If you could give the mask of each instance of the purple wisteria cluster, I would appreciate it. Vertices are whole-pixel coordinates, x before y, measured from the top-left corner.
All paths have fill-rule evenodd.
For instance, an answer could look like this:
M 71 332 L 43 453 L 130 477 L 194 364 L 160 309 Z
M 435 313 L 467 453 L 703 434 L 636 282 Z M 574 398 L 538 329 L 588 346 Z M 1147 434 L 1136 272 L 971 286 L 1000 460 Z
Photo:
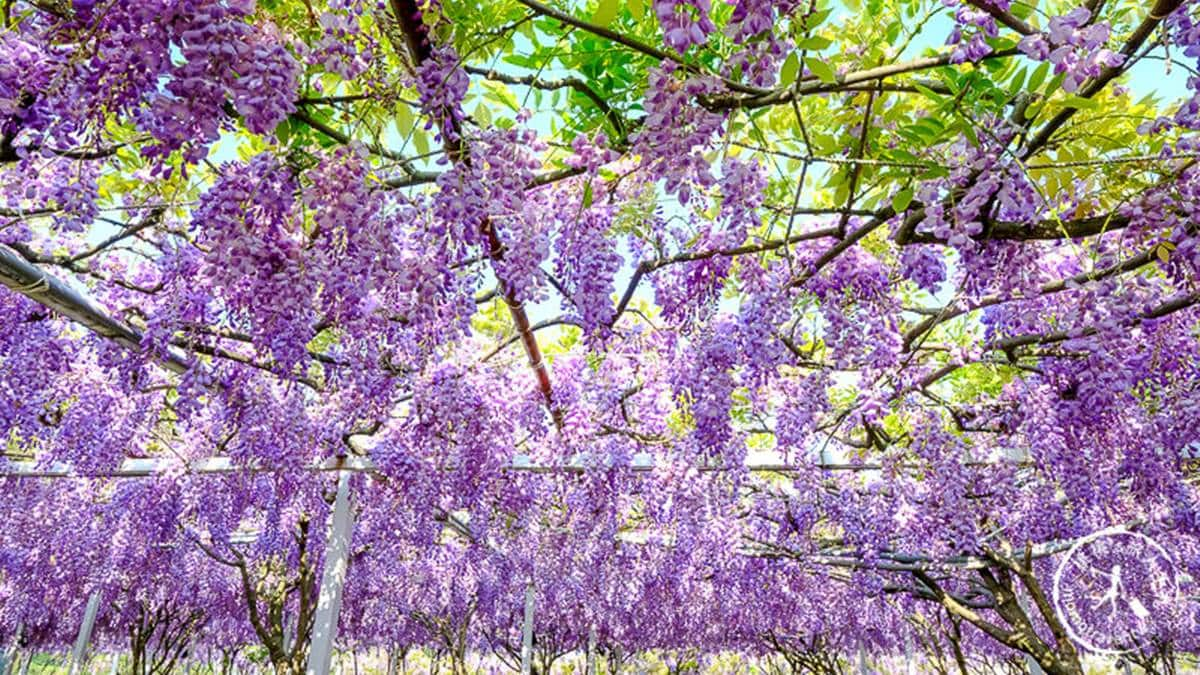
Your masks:
M 179 19 L 170 23 L 176 30 L 163 38 L 178 45 L 183 63 L 171 67 L 166 87 L 149 95 L 149 106 L 141 119 L 142 126 L 161 142 L 162 151 L 171 151 L 187 146 L 189 161 L 195 161 L 202 157 L 207 145 L 217 139 L 223 118 L 222 106 L 228 99 L 243 118 L 247 128 L 256 133 L 268 133 L 294 109 L 292 94 L 297 90 L 300 67 L 280 35 L 271 26 L 255 27 L 245 21 L 254 9 L 252 0 L 224 3 L 194 0 L 189 4 L 174 9 Z
M 709 15 L 711 11 L 711 0 L 654 0 L 653 5 L 655 14 L 663 30 L 665 42 L 680 53 L 686 52 L 691 46 L 703 46 L 707 41 L 708 35 L 717 30 Z
M 325 12 L 318 18 L 324 35 L 317 44 L 310 58 L 319 63 L 328 71 L 335 73 L 346 80 L 353 80 L 364 72 L 373 58 L 375 46 L 371 45 L 364 48 L 359 42 L 363 35 L 360 29 L 360 23 L 364 8 L 361 3 L 354 2 L 348 7 L 339 11 Z
M 1009 11 L 1010 3 L 1006 0 L 982 0 L 977 3 L 958 2 L 958 0 L 943 0 L 944 5 L 955 8 L 954 18 L 955 26 L 947 40 L 946 44 L 956 46 L 950 57 L 953 63 L 976 62 L 992 53 L 992 48 L 987 39 L 999 37 L 999 28 L 995 19 L 988 9 L 1004 12 Z
M 1106 48 L 1111 30 L 1109 24 L 1103 21 L 1093 22 L 1091 11 L 1085 7 L 1079 7 L 1065 15 L 1052 17 L 1045 32 L 1032 34 L 1023 38 L 1018 45 L 1021 51 L 1031 58 L 1052 63 L 1056 74 L 1064 74 L 1063 89 L 1068 92 L 1074 92 L 1089 78 L 1097 77 L 1103 69 L 1121 66 L 1125 57 Z
M 448 140 L 455 141 L 458 137 L 458 128 L 464 116 L 461 106 L 469 85 L 469 78 L 462 69 L 459 57 L 452 47 L 440 46 L 435 48 L 430 58 L 419 66 L 416 75 L 416 87 L 424 111 L 429 118 L 427 128 L 437 128 Z

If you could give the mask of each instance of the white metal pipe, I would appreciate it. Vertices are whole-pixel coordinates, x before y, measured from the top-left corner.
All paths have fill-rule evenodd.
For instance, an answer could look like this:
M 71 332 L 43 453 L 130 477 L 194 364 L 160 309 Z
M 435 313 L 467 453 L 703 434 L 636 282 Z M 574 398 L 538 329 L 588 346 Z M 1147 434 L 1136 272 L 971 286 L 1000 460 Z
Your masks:
M 79 473 L 69 464 L 58 462 L 48 465 L 30 461 L 8 462 L 0 466 L 0 478 L 143 478 L 181 469 L 186 473 L 201 474 L 231 474 L 244 472 L 265 473 L 296 470 L 291 466 L 270 467 L 235 465 L 229 457 L 210 457 L 186 462 L 171 458 L 128 458 L 116 469 L 97 472 Z M 881 469 L 881 465 L 869 463 L 859 464 L 843 463 L 791 464 L 771 462 L 747 462 L 744 466 L 745 470 L 758 473 L 790 473 L 814 469 L 843 472 L 875 471 Z M 328 472 L 341 471 L 371 473 L 380 472 L 367 456 L 349 455 L 331 458 L 321 462 L 304 465 L 299 470 L 314 472 Z M 583 473 L 589 468 L 576 462 L 559 465 L 537 465 L 529 463 L 526 457 L 517 455 L 504 470 L 514 472 L 545 473 Z M 638 457 L 625 468 L 637 472 L 648 472 L 657 469 L 653 457 Z M 975 465 L 1024 465 L 1026 460 L 1001 460 L 990 462 L 976 462 Z M 728 467 L 714 465 L 698 467 L 701 472 L 727 472 Z
M 0 244 L 0 284 L 37 302 L 82 325 L 90 330 L 135 352 L 141 352 L 141 332 L 115 319 L 99 304 L 83 295 L 63 281 L 41 269 L 26 258 L 27 253 L 5 244 Z M 171 349 L 166 357 L 157 359 L 162 366 L 176 373 L 183 373 L 190 367 L 187 358 L 177 350 Z
M 344 584 L 347 571 L 349 550 L 353 524 L 353 516 L 349 490 L 350 472 L 342 472 L 339 476 L 337 489 L 326 548 L 324 568 L 312 633 L 312 638 L 306 675 L 328 675 L 331 665 Z
M 69 670 L 69 675 L 77 675 L 81 673 L 86 660 L 89 645 L 101 599 L 100 591 L 94 591 L 89 597 L 85 610 L 84 617 L 73 648 Z
M 532 675 L 533 630 L 535 595 L 534 583 L 529 582 L 526 587 L 525 595 L 524 618 L 522 636 L 521 667 L 521 675 Z
M 586 663 L 586 675 L 598 675 L 596 661 L 597 633 L 594 624 L 589 630 Z

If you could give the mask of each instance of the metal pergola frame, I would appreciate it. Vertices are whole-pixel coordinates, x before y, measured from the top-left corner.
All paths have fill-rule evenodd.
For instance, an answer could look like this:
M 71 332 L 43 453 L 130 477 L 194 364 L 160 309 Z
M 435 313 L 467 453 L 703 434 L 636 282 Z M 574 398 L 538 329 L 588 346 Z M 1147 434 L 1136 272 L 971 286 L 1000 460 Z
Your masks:
M 210 475 L 253 473 L 277 473 L 297 470 L 316 473 L 326 472 L 383 473 L 370 458 L 360 455 L 344 455 L 298 466 L 238 466 L 228 457 L 221 456 L 189 461 L 171 458 L 126 458 L 116 469 L 81 472 L 63 461 L 44 464 L 31 460 L 0 462 L 0 479 L 128 479 L 145 478 L 182 469 L 184 473 Z M 626 470 L 638 473 L 652 472 L 659 467 L 650 453 L 638 453 L 630 463 L 622 465 L 604 464 L 590 464 L 583 457 L 566 464 L 533 464 L 527 455 L 515 455 L 510 463 L 500 470 L 513 473 L 556 474 L 581 474 L 593 471 Z M 805 463 L 787 463 L 768 461 L 748 461 L 740 467 L 705 465 L 697 467 L 700 472 L 709 473 L 726 472 L 738 469 L 753 473 L 798 473 L 815 469 L 832 472 L 866 472 L 881 471 L 886 467 L 878 462 L 846 462 L 816 461 Z M 964 462 L 968 467 L 1000 466 L 1030 467 L 1031 461 L 1026 451 L 1010 451 L 1009 458 L 999 460 Z M 900 467 L 917 466 L 901 463 Z

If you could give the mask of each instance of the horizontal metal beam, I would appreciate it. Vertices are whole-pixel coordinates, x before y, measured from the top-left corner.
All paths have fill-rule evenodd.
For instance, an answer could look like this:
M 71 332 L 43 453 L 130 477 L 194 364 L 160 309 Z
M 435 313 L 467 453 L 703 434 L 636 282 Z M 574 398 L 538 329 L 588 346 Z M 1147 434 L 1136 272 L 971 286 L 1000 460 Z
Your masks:
M 368 457 L 349 455 L 297 467 L 283 466 L 238 466 L 228 457 L 214 457 L 188 462 L 173 458 L 133 458 L 124 460 L 118 468 L 109 471 L 79 472 L 71 465 L 59 462 L 45 465 L 30 461 L 0 463 L 0 478 L 143 478 L 168 472 L 178 472 L 198 474 L 271 473 L 291 471 L 326 472 L 340 471 L 378 473 L 379 469 Z M 878 463 L 847 463 L 819 462 L 795 464 L 772 462 L 748 462 L 738 469 L 756 473 L 795 473 L 814 469 L 844 472 L 880 471 L 883 467 Z M 555 465 L 532 464 L 526 455 L 518 455 L 501 470 L 517 473 L 583 473 L 596 470 L 596 466 L 578 459 L 569 464 Z M 652 472 L 658 466 L 653 456 L 639 452 L 630 464 L 620 467 L 637 472 Z M 969 462 L 968 466 L 1029 465 L 1028 455 L 1014 455 L 1008 460 Z M 701 472 L 730 472 L 734 467 L 710 465 L 698 467 Z
M 28 260 L 11 246 L 0 244 L 0 284 L 50 309 L 96 333 L 138 353 L 143 352 L 141 332 L 113 317 L 100 305 L 82 294 L 62 280 L 48 273 Z M 165 354 L 156 356 L 155 360 L 167 369 L 182 374 L 190 368 L 187 358 L 176 350 L 172 350 Z

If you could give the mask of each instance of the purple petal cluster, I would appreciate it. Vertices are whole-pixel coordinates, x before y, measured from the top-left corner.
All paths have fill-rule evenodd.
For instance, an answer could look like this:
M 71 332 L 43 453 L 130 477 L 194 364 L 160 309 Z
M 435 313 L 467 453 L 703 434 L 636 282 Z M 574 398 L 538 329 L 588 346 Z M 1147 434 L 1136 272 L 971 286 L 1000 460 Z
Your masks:
M 1075 92 L 1087 79 L 1099 76 L 1103 69 L 1119 66 L 1125 61 L 1123 56 L 1106 48 L 1111 29 L 1107 22 L 1090 22 L 1091 13 L 1087 8 L 1079 7 L 1065 15 L 1052 17 L 1045 32 L 1032 34 L 1023 38 L 1017 47 L 1031 58 L 1043 61 L 1047 60 L 1053 64 L 1055 73 L 1064 74 L 1063 89 L 1068 92 Z

